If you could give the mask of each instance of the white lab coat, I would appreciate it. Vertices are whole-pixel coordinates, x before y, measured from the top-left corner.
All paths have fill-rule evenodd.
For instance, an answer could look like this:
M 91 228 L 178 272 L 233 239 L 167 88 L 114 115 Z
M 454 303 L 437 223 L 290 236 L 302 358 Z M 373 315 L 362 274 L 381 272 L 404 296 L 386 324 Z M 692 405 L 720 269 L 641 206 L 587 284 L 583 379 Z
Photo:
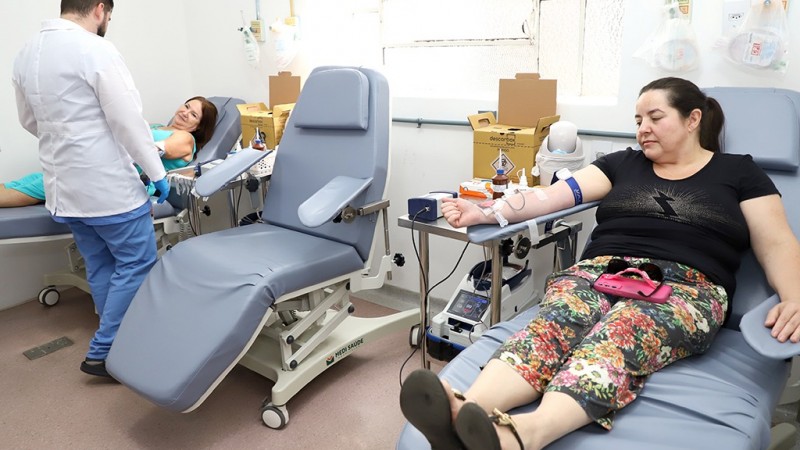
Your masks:
M 112 43 L 67 19 L 44 20 L 40 33 L 21 50 L 14 63 L 13 78 L 17 99 L 19 119 L 24 128 L 39 138 L 39 155 L 44 174 L 47 209 L 54 215 L 64 217 L 99 217 L 124 213 L 139 207 L 149 199 L 133 165 L 134 160 L 153 181 L 165 178 L 165 172 L 147 124 L 142 116 L 141 99 L 122 57 Z

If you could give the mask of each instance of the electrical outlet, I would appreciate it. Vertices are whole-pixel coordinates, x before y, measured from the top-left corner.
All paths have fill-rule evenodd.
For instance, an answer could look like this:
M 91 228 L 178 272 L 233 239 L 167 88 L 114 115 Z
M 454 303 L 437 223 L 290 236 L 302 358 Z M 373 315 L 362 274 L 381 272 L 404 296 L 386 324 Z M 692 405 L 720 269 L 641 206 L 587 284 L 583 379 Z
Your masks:
M 725 0 L 723 6 L 723 23 L 722 30 L 725 35 L 735 32 L 742 24 L 746 15 L 750 8 L 750 0 Z
M 252 20 L 250 24 L 251 31 L 258 42 L 266 42 L 266 37 L 264 31 L 263 20 Z

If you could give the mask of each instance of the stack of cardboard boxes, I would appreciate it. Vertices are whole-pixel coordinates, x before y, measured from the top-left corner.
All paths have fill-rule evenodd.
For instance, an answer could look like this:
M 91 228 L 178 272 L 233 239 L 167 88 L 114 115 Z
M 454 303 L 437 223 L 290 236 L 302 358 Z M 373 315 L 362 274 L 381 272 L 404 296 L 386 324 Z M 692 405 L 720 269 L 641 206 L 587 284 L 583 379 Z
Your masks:
M 517 183 L 519 179 L 518 173 L 524 168 L 528 177 L 535 162 L 536 155 L 552 124 L 559 120 L 556 110 L 557 80 L 541 80 L 539 75 L 534 73 L 518 73 L 514 79 L 500 79 L 499 86 L 498 117 L 490 112 L 467 116 L 474 131 L 473 150 L 473 177 L 483 179 L 491 179 L 499 168 L 503 168 L 513 183 Z M 533 177 L 531 184 L 538 185 L 538 178 Z
M 248 147 L 255 136 L 256 127 L 261 131 L 261 138 L 267 149 L 275 149 L 280 142 L 285 124 L 299 95 L 301 87 L 301 81 L 299 76 L 292 76 L 290 72 L 281 72 L 276 76 L 269 76 L 269 107 L 263 103 L 237 104 L 241 116 L 242 138 L 242 147 Z

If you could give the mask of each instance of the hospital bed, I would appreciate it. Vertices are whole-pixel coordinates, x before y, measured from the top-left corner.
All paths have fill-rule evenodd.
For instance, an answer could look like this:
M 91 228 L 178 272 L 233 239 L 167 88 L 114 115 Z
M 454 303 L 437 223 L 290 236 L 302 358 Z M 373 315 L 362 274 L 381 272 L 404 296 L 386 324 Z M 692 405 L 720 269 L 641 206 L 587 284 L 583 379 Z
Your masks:
M 320 67 L 310 73 L 285 129 L 266 196 L 261 223 L 205 234 L 180 243 L 160 259 L 139 289 L 122 323 L 106 363 L 109 373 L 122 383 L 159 406 L 178 412 L 190 412 L 199 406 L 238 363 L 276 382 L 260 410 L 264 424 L 278 430 L 289 422 L 287 402 L 316 376 L 378 337 L 403 330 L 418 322 L 418 309 L 374 318 L 356 318 L 348 294 L 380 287 L 393 265 L 388 246 L 387 201 L 384 197 L 389 175 L 390 98 L 387 81 L 380 73 L 364 68 Z M 224 167 L 224 163 L 199 177 L 198 190 L 202 181 Z M 386 253 L 373 249 L 383 233 Z M 198 274 L 189 284 L 184 273 Z M 258 151 L 243 149 L 242 158 Z
M 706 354 L 681 360 L 650 376 L 638 399 L 617 413 L 613 430 L 608 432 L 595 425 L 589 425 L 564 437 L 546 448 L 554 450 L 599 449 L 631 450 L 636 449 L 789 449 L 787 439 L 794 436 L 794 428 L 786 424 L 771 429 L 771 415 L 787 382 L 790 364 L 787 358 L 799 353 L 797 344 L 781 344 L 769 336 L 769 330 L 763 326 L 767 309 L 778 301 L 767 284 L 762 270 L 751 252 L 746 255 L 736 276 L 737 288 L 733 301 L 731 317 Z M 800 235 L 800 206 L 794 197 L 800 193 L 800 93 L 779 88 L 707 88 L 706 93 L 719 101 L 726 115 L 723 152 L 740 154 L 749 153 L 768 174 L 782 193 L 787 215 L 795 235 Z M 508 336 L 524 327 L 538 310 L 538 305 L 513 320 L 496 325 L 442 369 L 438 375 L 463 392 L 469 387 L 493 353 Z M 468 233 L 472 241 L 478 243 L 527 228 L 526 222 L 501 229 L 496 226 L 471 226 Z M 431 448 L 420 432 L 406 423 L 395 447 L 399 450 Z M 517 410 L 521 412 L 536 409 L 533 403 Z
M 71 232 L 68 225 L 54 222 L 43 204 L 18 208 L 0 208 L 0 244 L 24 244 L 55 240 L 71 239 Z M 197 155 L 193 163 L 210 161 L 216 159 L 223 159 L 239 138 L 241 133 L 240 117 L 236 105 L 245 101 L 230 97 L 210 97 L 209 99 L 218 109 L 217 123 L 214 134 L 207 144 L 197 151 Z M 61 271 L 44 275 L 44 287 L 38 294 L 39 302 L 47 306 L 54 306 L 59 300 L 60 294 L 55 286 L 74 286 L 88 293 L 90 292 L 83 265 L 83 261 L 74 242 L 70 242 L 65 248 L 68 256 L 68 267 Z M 187 194 L 180 195 L 174 189 L 170 194 L 168 201 L 161 204 L 154 203 L 154 223 L 159 244 L 163 249 L 171 245 L 169 236 L 181 231 L 180 214 L 187 204 Z

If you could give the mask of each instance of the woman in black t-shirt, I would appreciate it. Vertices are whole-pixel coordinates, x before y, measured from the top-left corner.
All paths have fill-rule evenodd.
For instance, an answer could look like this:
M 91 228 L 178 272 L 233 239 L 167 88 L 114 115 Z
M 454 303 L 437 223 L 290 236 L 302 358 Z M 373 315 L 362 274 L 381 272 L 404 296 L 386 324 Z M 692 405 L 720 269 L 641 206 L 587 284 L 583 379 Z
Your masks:
M 778 341 L 800 342 L 800 245 L 789 227 L 777 188 L 749 155 L 720 154 L 719 137 L 725 119 L 719 104 L 688 81 L 678 78 L 662 78 L 643 87 L 636 104 L 637 139 L 643 151 L 614 152 L 539 192 L 528 192 L 479 206 L 462 199 L 443 200 L 442 214 L 454 228 L 477 224 L 518 222 L 573 206 L 584 201 L 603 200 L 597 210 L 597 225 L 582 260 L 569 269 L 550 275 L 539 313 L 526 328 L 511 336 L 498 350 L 466 393 L 455 392 L 432 372 L 419 369 L 408 376 L 401 391 L 400 405 L 408 421 L 423 433 L 435 449 L 541 448 L 574 430 L 594 422 L 610 430 L 615 412 L 634 400 L 650 374 L 681 358 L 705 352 L 725 319 L 735 287 L 734 275 L 743 251 L 751 246 L 782 302 L 768 313 L 767 324 Z M 673 291 L 665 303 L 632 300 L 601 293 L 593 288 L 593 282 L 611 263 L 641 269 L 656 267 L 657 275 Z M 541 398 L 541 404 L 534 412 L 509 416 L 504 412 Z

